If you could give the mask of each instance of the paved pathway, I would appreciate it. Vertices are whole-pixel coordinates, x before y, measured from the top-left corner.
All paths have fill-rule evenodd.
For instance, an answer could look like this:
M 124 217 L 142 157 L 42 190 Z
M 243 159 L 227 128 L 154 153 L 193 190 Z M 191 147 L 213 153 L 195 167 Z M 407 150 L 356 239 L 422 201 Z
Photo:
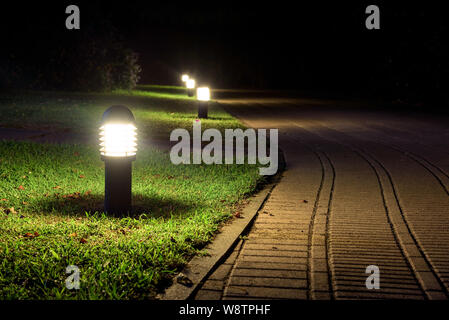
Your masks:
M 448 299 L 449 286 L 449 122 L 447 118 L 423 118 L 379 111 L 357 111 L 363 109 L 329 101 L 309 100 L 286 100 L 280 101 L 259 99 L 252 101 L 238 100 L 226 101 L 228 109 L 254 128 L 279 128 L 280 146 L 285 154 L 287 170 L 259 213 L 247 237 L 239 243 L 227 260 L 206 280 L 196 295 L 197 299 Z M 370 265 L 377 265 L 380 271 L 380 289 L 367 290 L 365 282 L 368 276 L 365 269 Z

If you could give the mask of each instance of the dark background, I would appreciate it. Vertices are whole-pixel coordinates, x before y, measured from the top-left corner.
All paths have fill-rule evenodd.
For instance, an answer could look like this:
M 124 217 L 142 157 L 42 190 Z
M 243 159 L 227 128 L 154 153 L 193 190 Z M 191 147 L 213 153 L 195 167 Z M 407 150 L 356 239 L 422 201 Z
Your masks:
M 29 79 L 33 78 L 32 71 L 37 65 L 68 70 L 68 75 L 75 62 L 51 63 L 55 53 L 65 47 L 68 55 L 77 47 L 82 47 L 86 37 L 98 39 L 99 43 L 112 35 L 139 54 L 139 63 L 142 68 L 140 83 L 165 84 L 179 84 L 180 73 L 187 72 L 213 87 L 230 88 L 288 89 L 319 92 L 337 92 L 347 95 L 381 95 L 393 98 L 424 100 L 448 105 L 448 31 L 447 14 L 442 4 L 430 3 L 412 4 L 408 2 L 389 4 L 382 1 L 334 2 L 313 1 L 313 5 L 306 1 L 234 2 L 200 2 L 136 1 L 106 2 L 97 1 L 17 2 L 1 9 L 1 35 L 2 43 L 1 62 L 11 68 L 3 72 L 3 77 L 10 76 L 12 63 L 20 66 L 22 74 L 30 73 Z M 65 7 L 70 4 L 79 5 L 81 13 L 81 30 L 65 30 Z M 365 8 L 371 4 L 379 5 L 381 14 L 381 30 L 366 30 L 365 25 Z M 59 87 L 64 89 L 66 85 L 62 81 Z M 48 85 L 55 86 L 56 80 Z

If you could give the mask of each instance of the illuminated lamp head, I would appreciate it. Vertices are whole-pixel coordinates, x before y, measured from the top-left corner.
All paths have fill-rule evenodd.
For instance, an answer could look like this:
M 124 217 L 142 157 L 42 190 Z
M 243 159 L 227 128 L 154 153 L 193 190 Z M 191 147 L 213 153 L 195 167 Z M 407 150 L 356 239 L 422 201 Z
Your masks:
M 194 89 L 195 87 L 195 80 L 190 78 L 186 81 L 186 85 L 187 89 Z
M 134 117 L 131 111 L 127 107 L 120 105 L 113 105 L 104 112 L 101 122 L 100 133 L 100 151 L 102 158 L 107 157 L 111 157 L 115 158 L 122 157 L 133 157 L 135 158 L 137 150 L 136 126 Z
M 198 87 L 197 90 L 197 100 L 202 101 L 209 101 L 210 99 L 210 89 L 207 87 Z

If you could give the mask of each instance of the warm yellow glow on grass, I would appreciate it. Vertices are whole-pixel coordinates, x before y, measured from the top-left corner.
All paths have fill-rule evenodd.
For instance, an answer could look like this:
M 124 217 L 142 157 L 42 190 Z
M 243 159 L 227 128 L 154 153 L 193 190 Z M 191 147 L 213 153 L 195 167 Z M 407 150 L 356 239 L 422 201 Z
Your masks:
M 197 99 L 201 101 L 209 101 L 210 99 L 210 89 L 207 87 L 198 87 L 197 90 Z
M 136 134 L 136 127 L 131 124 L 106 124 L 99 128 L 101 129 L 100 135 L 101 147 L 100 151 L 102 156 L 119 157 L 125 157 L 132 156 L 136 155 L 137 148 L 135 147 L 137 146 L 136 141 L 137 141 Z

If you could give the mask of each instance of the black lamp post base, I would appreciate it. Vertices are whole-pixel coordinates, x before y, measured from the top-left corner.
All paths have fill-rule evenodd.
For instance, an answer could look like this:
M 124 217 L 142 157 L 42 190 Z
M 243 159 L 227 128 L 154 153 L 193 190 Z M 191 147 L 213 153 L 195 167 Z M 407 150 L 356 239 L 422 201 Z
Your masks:
M 132 172 L 132 158 L 124 158 L 104 157 L 105 165 L 105 200 L 104 205 L 106 213 L 116 216 L 122 216 L 130 213 L 132 208 L 131 205 L 132 199 L 131 194 Z
M 187 93 L 188 97 L 193 97 L 194 95 L 194 89 L 187 89 Z
M 207 119 L 208 117 L 208 102 L 202 101 L 200 101 L 198 105 L 198 118 L 203 118 Z

